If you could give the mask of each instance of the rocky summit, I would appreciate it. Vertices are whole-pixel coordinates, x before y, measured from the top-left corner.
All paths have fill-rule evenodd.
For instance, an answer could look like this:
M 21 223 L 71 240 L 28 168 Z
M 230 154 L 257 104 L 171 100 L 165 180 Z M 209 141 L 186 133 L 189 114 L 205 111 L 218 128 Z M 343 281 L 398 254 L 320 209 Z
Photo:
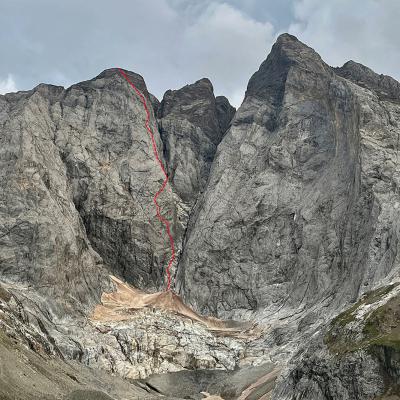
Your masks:
M 108 69 L 93 79 L 66 88 L 42 84 L 29 91 L 0 95 L 0 399 L 13 400 L 155 399 L 326 400 L 400 400 L 400 83 L 351 60 L 338 68 L 327 65 L 315 51 L 289 34 L 280 35 L 267 58 L 249 81 L 244 101 L 237 111 L 224 96 L 215 96 L 211 82 L 206 77 L 177 90 L 168 90 L 161 101 L 148 92 L 143 77 L 133 72 Z M 166 267 L 171 256 L 171 242 L 165 230 L 169 226 L 176 256 L 171 266 L 172 291 L 166 291 Z

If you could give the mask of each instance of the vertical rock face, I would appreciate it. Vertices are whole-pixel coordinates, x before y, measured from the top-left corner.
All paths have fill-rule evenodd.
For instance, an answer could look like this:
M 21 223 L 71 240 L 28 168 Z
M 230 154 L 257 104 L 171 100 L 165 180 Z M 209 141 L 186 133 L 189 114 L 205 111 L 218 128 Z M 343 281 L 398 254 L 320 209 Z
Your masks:
M 400 178 L 399 164 L 400 160 L 400 84 L 392 78 L 377 74 L 365 67 L 355 63 L 349 62 L 339 70 L 339 75 L 344 74 L 348 80 L 358 85 L 350 85 L 359 105 L 360 119 L 359 123 L 360 151 L 359 162 L 361 169 L 361 182 L 370 192 L 372 208 L 371 216 L 368 222 L 371 230 L 371 236 L 359 242 L 366 242 L 364 268 L 364 275 L 362 281 L 362 291 L 369 290 L 377 285 L 384 285 L 398 275 L 399 259 L 399 236 Z
M 354 400 L 382 398 L 383 399 L 398 398 L 399 320 L 398 252 L 399 224 L 399 188 L 400 86 L 398 82 L 389 77 L 377 74 L 366 67 L 351 61 L 340 68 L 334 68 L 335 73 L 346 79 L 358 103 L 360 116 L 359 120 L 361 183 L 370 190 L 373 207 L 369 222 L 372 234 L 361 239 L 366 242 L 361 292 L 375 286 L 379 288 L 365 293 L 358 302 L 333 319 L 331 323 L 306 345 L 308 349 L 295 355 L 289 365 L 288 372 L 281 380 L 273 396 L 278 400 L 306 397 L 312 399 L 343 399 Z M 348 277 L 349 281 L 354 279 L 355 274 Z M 385 284 L 390 282 L 396 282 L 390 285 Z
M 191 85 L 186 86 L 178 90 L 166 92 L 159 110 L 160 124 L 160 129 L 165 148 L 165 156 L 167 161 L 169 177 L 178 194 L 188 205 L 193 205 L 199 193 L 204 189 L 216 149 L 229 125 L 235 110 L 224 97 L 214 97 L 212 83 L 207 79 L 202 79 Z
M 399 109 L 397 105 L 380 101 L 374 92 L 366 90 L 337 75 L 315 52 L 292 36 L 286 34 L 279 37 L 267 59 L 250 80 L 244 102 L 235 115 L 232 126 L 219 146 L 205 193 L 195 212 L 179 268 L 181 289 L 186 299 L 200 311 L 222 316 L 243 315 L 248 311 L 288 314 L 290 310 L 313 306 L 321 302 L 333 310 L 341 304 L 354 300 L 360 291 L 393 274 L 398 268 L 398 206 L 399 202 L 397 161 Z
M 66 89 L 42 84 L 30 92 L 0 96 L 1 139 L 1 206 L 0 271 L 2 278 L 31 285 L 52 296 L 53 292 L 63 298 L 74 298 L 87 305 L 98 298 L 107 281 L 103 261 L 109 271 L 140 287 L 156 288 L 163 285 L 164 275 L 163 269 L 170 256 L 169 243 L 162 224 L 156 219 L 153 198 L 162 184 L 164 177 L 152 151 L 150 138 L 145 126 L 146 113 L 138 97 L 117 70 L 107 70 L 91 81 L 83 82 Z M 175 193 L 165 190 L 158 200 L 171 225 L 179 249 L 183 227 L 178 219 L 180 199 Z M 150 105 L 149 95 L 142 77 L 128 72 L 131 80 L 144 95 Z M 150 110 L 150 121 L 161 156 L 162 146 L 154 115 Z
M 105 287 L 106 277 L 101 258 L 92 248 L 86 236 L 85 229 L 74 206 L 73 193 L 65 166 L 56 143 L 57 124 L 53 118 L 52 112 L 60 112 L 59 100 L 63 93 L 63 88 L 40 84 L 35 90 L 0 97 L 0 178 L 0 280 L 26 285 L 43 294 L 49 299 L 56 299 L 64 303 L 74 302 L 85 310 L 98 301 L 100 293 Z
M 223 135 L 227 131 L 233 118 L 236 111 L 235 107 L 231 106 L 228 99 L 224 96 L 217 96 L 215 99 L 218 122 L 219 122 L 220 131 Z
M 74 193 L 74 202 L 84 222 L 88 237 L 94 248 L 102 257 L 112 272 L 139 287 L 157 288 L 163 284 L 164 274 L 163 270 L 170 256 L 169 242 L 164 227 L 157 218 L 153 198 L 162 185 L 164 175 L 153 153 L 150 137 L 145 126 L 146 115 L 143 105 L 135 92 L 116 70 L 107 70 L 93 80 L 74 85 L 65 92 L 60 102 L 62 113 L 59 119 L 56 137 L 56 144 L 60 149 Z M 165 190 L 158 199 L 163 213 L 169 219 L 178 246 L 184 229 L 178 220 L 180 199 L 169 190 Z M 162 158 L 162 145 L 151 105 L 157 103 L 148 93 L 142 77 L 133 73 L 128 73 L 129 78 L 144 95 L 150 111 L 150 125 L 153 130 L 159 153 Z

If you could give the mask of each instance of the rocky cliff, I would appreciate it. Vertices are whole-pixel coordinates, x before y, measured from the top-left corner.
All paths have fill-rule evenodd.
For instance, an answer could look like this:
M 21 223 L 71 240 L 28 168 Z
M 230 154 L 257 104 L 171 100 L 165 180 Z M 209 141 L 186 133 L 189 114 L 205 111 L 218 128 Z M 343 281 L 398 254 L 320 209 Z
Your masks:
M 343 78 L 336 73 L 311 49 L 289 35 L 283 35 L 278 40 L 267 59 L 250 80 L 244 101 L 234 118 L 231 128 L 220 144 L 206 191 L 195 213 L 180 265 L 183 292 L 186 299 L 202 311 L 217 315 L 243 314 L 248 311 L 261 313 L 290 312 L 324 302 L 335 309 L 341 304 L 355 300 L 361 292 L 396 273 L 398 268 L 397 252 L 398 246 L 397 206 L 398 200 L 398 107 L 396 101 L 382 101 L 374 91 L 362 88 Z
M 0 95 L 0 346 L 0 357 L 18 372 L 22 368 L 13 357 L 24 352 L 24 369 L 39 370 L 40 379 L 55 380 L 48 370 L 52 361 L 62 377 L 52 392 L 35 391 L 35 398 L 79 398 L 96 389 L 115 399 L 123 398 L 126 389 L 139 397 L 157 395 L 199 398 L 201 391 L 231 399 L 375 399 L 398 395 L 398 309 L 400 170 L 399 149 L 400 83 L 352 61 L 339 68 L 329 67 L 316 52 L 287 33 L 278 38 L 267 58 L 250 80 L 243 103 L 236 112 L 225 97 L 214 95 L 211 82 L 206 78 L 177 90 L 167 91 L 161 102 L 148 92 L 142 76 L 125 71 L 143 100 L 116 69 L 106 70 L 94 79 L 65 88 L 42 84 L 30 91 Z M 169 222 L 177 254 L 172 270 L 174 294 L 154 294 L 165 287 L 165 268 L 172 251 L 163 223 L 157 218 L 154 198 L 165 178 L 152 150 L 152 142 L 145 122 L 148 117 L 155 144 L 170 181 L 158 198 L 162 217 Z M 4 398 L 25 398 L 26 385 L 14 390 L 10 377 L 4 379 Z M 137 380 L 121 385 L 106 380 L 96 387 L 96 379 L 106 373 Z M 139 289 L 162 301 L 145 301 Z M 82 378 L 71 372 L 83 364 Z M 36 360 L 37 353 L 44 358 L 40 364 Z M 149 378 L 152 373 L 170 373 Z
M 164 152 L 168 168 L 169 176 L 174 187 L 184 201 L 192 207 L 200 192 L 204 190 L 217 148 L 233 117 L 235 110 L 224 96 L 214 97 L 212 83 L 207 79 L 203 79 L 193 84 L 186 86 L 179 90 L 165 92 L 158 114 L 160 118 L 160 131 L 164 145 Z

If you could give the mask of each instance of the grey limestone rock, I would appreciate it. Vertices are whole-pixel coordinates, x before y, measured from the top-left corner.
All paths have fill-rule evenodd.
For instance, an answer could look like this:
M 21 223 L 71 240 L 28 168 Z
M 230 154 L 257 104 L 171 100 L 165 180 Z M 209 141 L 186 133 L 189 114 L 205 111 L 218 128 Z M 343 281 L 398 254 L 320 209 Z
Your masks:
M 228 129 L 236 111 L 235 107 L 230 104 L 228 99 L 224 96 L 217 96 L 215 99 L 217 111 L 217 116 L 219 123 L 221 133 L 224 134 Z
M 235 110 L 224 97 L 214 97 L 212 83 L 207 79 L 202 79 L 193 84 L 174 91 L 170 90 L 165 93 L 159 112 L 159 120 L 161 136 L 165 146 L 165 153 L 170 179 L 177 192 L 184 201 L 192 206 L 200 193 L 204 190 L 217 147 L 221 140 L 233 116 Z
M 251 316 L 284 318 L 304 316 L 313 307 L 324 307 L 324 316 L 334 315 L 341 307 L 355 300 L 365 290 L 398 273 L 398 206 L 400 200 L 398 188 L 399 170 L 398 166 L 399 108 L 397 103 L 381 99 L 373 90 L 363 88 L 340 76 L 322 60 L 316 52 L 288 34 L 279 37 L 267 59 L 249 81 L 244 102 L 235 115 L 231 127 L 218 147 L 207 187 L 192 216 L 178 272 L 180 289 L 185 299 L 199 311 L 225 317 Z
M 391 77 L 386 75 L 379 75 L 367 67 L 351 60 L 345 63 L 341 68 L 333 68 L 337 74 L 351 81 L 364 88 L 371 90 L 376 93 L 381 100 L 386 100 L 396 102 L 400 102 L 400 83 Z
M 88 238 L 93 247 L 102 257 L 111 272 L 120 276 L 139 287 L 156 288 L 162 287 L 164 283 L 164 269 L 171 255 L 165 228 L 157 218 L 153 198 L 161 186 L 164 179 L 161 169 L 154 156 L 150 138 L 145 126 L 146 115 L 144 107 L 139 97 L 121 75 L 115 69 L 105 71 L 95 79 L 75 85 L 65 91 L 59 104 L 61 112 L 57 120 L 57 130 L 55 142 L 65 163 L 68 177 L 72 186 L 74 202 L 85 226 Z M 158 198 L 163 214 L 168 219 L 179 250 L 180 237 L 184 229 L 179 220 L 181 199 L 167 187 Z M 162 162 L 162 146 L 151 104 L 152 98 L 147 91 L 143 78 L 139 75 L 127 72 L 132 83 L 144 94 L 150 114 L 150 123 Z

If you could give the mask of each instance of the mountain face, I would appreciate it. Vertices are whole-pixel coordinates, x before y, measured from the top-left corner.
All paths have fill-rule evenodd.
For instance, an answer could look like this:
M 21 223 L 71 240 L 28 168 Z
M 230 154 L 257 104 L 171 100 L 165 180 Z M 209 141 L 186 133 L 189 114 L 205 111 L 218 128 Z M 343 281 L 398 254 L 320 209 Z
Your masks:
M 266 60 L 250 80 L 244 101 L 234 118 L 231 128 L 219 146 L 207 187 L 195 213 L 193 227 L 189 233 L 180 265 L 184 297 L 199 310 L 219 316 L 244 315 L 248 311 L 260 313 L 289 313 L 318 304 L 335 310 L 341 305 L 357 299 L 360 293 L 397 273 L 399 264 L 397 256 L 398 234 L 396 205 L 398 201 L 398 108 L 396 103 L 381 101 L 374 91 L 378 81 L 369 76 L 365 81 L 372 89 L 367 91 L 352 83 L 359 80 L 359 70 L 353 75 L 348 64 L 336 74 L 315 52 L 292 37 L 286 35 L 280 37 Z M 349 81 L 340 77 L 350 74 Z
M 200 192 L 204 190 L 208 178 L 211 165 L 217 148 L 233 117 L 235 110 L 224 96 L 214 97 L 212 83 L 207 79 L 203 79 L 193 84 L 186 86 L 179 90 L 166 92 L 158 112 L 160 131 L 164 146 L 165 161 L 168 166 L 168 174 L 172 184 L 182 199 L 192 207 Z
M 144 101 L 116 69 L 106 70 L 94 79 L 65 88 L 42 84 L 30 91 L 0 95 L 0 362 L 25 378 L 18 382 L 10 375 L 0 375 L 0 398 L 13 399 L 99 398 L 142 398 L 163 395 L 173 398 L 201 398 L 200 391 L 230 399 L 322 400 L 394 399 L 399 398 L 399 247 L 400 163 L 399 159 L 400 83 L 351 60 L 338 69 L 328 66 L 315 51 L 286 33 L 278 38 L 267 58 L 250 80 L 242 106 L 236 111 L 225 97 L 214 95 L 211 82 L 206 78 L 177 90 L 167 91 L 161 102 L 148 92 L 142 76 L 124 71 Z M 165 178 L 154 155 L 147 120 L 161 161 L 170 180 L 157 199 L 162 217 L 169 222 L 177 256 L 172 268 L 174 294 L 153 295 L 163 303 L 144 302 L 134 295 L 139 289 L 153 293 L 165 287 L 165 267 L 172 253 L 164 224 L 157 218 L 154 200 Z M 39 378 L 43 388 L 29 389 Z

